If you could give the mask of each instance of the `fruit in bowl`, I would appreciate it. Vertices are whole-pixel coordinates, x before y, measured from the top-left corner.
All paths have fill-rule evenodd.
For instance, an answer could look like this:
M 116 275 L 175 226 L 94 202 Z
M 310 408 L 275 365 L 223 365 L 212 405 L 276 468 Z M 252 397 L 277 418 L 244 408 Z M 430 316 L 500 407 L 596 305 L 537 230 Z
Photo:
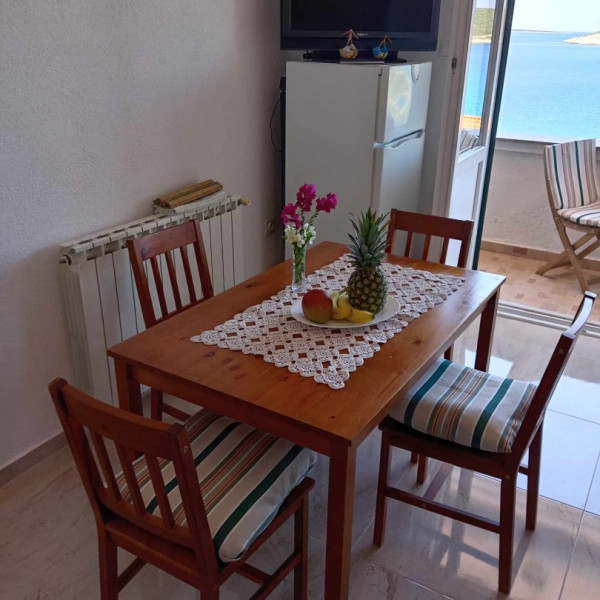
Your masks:
M 333 304 L 332 300 L 327 293 L 320 289 L 311 289 L 302 297 L 302 310 L 307 319 L 318 324 L 323 324 L 327 322 L 331 319 L 333 312 Z
M 352 308 L 350 304 L 347 292 L 344 290 L 334 292 L 330 295 L 333 305 L 333 310 L 332 319 L 339 320 L 348 318 L 352 312 Z

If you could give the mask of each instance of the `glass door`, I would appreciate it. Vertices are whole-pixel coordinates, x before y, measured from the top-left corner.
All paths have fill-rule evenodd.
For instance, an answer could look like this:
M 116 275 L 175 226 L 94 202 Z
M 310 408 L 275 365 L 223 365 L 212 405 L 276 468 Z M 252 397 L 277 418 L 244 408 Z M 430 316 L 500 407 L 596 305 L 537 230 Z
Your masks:
M 466 57 L 464 85 L 462 91 L 462 101 L 458 129 L 458 138 L 453 158 L 454 164 L 451 177 L 450 198 L 446 213 L 450 217 L 474 220 L 476 232 L 479 219 L 485 173 L 491 138 L 491 122 L 496 96 L 499 68 L 499 61 L 506 18 L 507 0 L 474 0 L 471 14 L 468 49 Z M 469 260 L 471 264 L 474 254 L 474 243 L 472 243 Z M 458 248 L 452 247 L 449 254 L 458 253 Z

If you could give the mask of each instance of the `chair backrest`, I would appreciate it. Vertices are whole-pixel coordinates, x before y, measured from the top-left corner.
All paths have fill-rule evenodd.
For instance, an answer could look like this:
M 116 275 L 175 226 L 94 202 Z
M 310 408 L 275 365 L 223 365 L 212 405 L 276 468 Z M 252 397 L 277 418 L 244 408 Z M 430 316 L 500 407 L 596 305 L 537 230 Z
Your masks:
M 586 291 L 575 316 L 569 329 L 562 333 L 550 359 L 527 411 L 521 427 L 513 444 L 513 450 L 517 455 L 522 454 L 529 445 L 543 419 L 547 407 L 558 382 L 566 366 L 577 339 L 581 333 L 590 315 L 596 298 L 596 294 Z
M 546 146 L 544 150 L 544 164 L 547 187 L 551 208 L 555 210 L 580 207 L 600 200 L 600 187 L 598 181 L 596 162 L 596 141 L 591 139 L 577 141 Z
M 61 378 L 50 383 L 49 389 L 77 467 L 98 523 L 123 520 L 134 526 L 143 535 L 149 533 L 168 541 L 192 549 L 196 557 L 199 572 L 216 574 L 217 560 L 194 464 L 188 433 L 181 424 L 170 425 L 136 415 L 101 402 L 81 392 Z M 165 467 L 165 461 L 170 461 L 177 482 L 181 505 L 178 497 L 176 511 L 184 510 L 186 526 L 176 524 L 173 509 L 168 496 L 170 491 L 169 483 L 165 482 L 161 466 Z M 150 481 L 160 516 L 149 512 L 142 496 L 140 483 Z
M 127 244 L 145 324 L 147 328 L 193 305 L 208 299 L 214 295 L 205 249 L 198 221 L 193 220 L 183 224 L 155 232 L 137 239 L 128 240 Z M 197 293 L 188 250 L 193 245 L 202 296 Z M 150 262 L 150 269 L 153 279 L 155 294 L 158 300 L 158 315 L 153 303 L 149 277 L 145 262 Z M 185 286 L 181 283 L 176 266 L 179 258 L 185 278 Z M 161 274 L 163 264 L 166 268 L 167 274 Z M 187 291 L 187 299 L 182 292 Z M 170 311 L 169 304 L 174 307 Z
M 424 239 L 421 259 L 445 264 L 450 240 L 456 240 L 460 242 L 460 248 L 457 267 L 466 268 L 473 227 L 473 221 L 456 219 L 392 209 L 390 213 L 390 220 L 387 237 L 386 252 L 391 253 L 394 247 L 396 232 L 400 230 L 407 232 L 406 242 L 404 249 L 404 256 L 409 257 L 413 249 L 414 234 L 423 234 Z M 441 238 L 442 244 L 439 260 L 432 260 L 429 256 L 432 237 Z

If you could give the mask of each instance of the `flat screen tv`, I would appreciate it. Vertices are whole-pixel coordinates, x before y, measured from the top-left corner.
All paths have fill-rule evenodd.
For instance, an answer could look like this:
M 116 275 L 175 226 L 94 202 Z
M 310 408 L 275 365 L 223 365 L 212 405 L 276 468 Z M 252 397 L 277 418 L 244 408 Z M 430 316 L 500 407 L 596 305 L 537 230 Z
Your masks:
M 393 43 L 386 45 L 391 52 L 404 51 L 434 51 L 437 45 L 440 5 L 440 0 L 281 0 L 281 48 L 296 50 L 337 51 L 345 45 L 345 37 L 341 34 L 352 28 L 359 38 L 354 43 L 362 56 L 366 56 L 387 34 Z

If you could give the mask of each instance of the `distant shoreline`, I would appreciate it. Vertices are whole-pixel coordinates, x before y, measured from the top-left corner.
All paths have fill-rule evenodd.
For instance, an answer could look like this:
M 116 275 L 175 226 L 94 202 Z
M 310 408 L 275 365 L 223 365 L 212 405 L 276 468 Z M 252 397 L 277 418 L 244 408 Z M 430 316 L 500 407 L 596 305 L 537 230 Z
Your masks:
M 576 44 L 585 45 L 591 45 L 600 46 L 600 31 L 595 33 L 589 34 L 575 37 L 564 41 L 564 43 Z
M 600 32 L 587 34 L 577 35 L 569 39 L 563 40 L 563 43 L 582 45 L 600 46 Z M 550 34 L 573 35 L 573 32 L 562 32 L 550 31 L 516 29 L 512 31 L 516 33 L 539 34 Z M 491 35 L 474 35 L 471 40 L 473 44 L 487 44 L 491 43 Z

